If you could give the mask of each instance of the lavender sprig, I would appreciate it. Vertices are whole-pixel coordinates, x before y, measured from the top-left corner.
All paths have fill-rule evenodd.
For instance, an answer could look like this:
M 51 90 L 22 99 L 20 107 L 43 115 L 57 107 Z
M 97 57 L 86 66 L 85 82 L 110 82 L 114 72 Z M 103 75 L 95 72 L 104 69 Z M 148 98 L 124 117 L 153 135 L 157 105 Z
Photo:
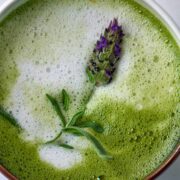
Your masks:
M 86 69 L 87 74 L 89 78 L 90 82 L 92 82 L 93 87 L 103 85 L 109 84 L 112 80 L 115 71 L 117 67 L 117 63 L 120 59 L 121 51 L 121 45 L 124 34 L 121 26 L 119 26 L 117 18 L 110 22 L 109 27 L 105 29 L 104 35 L 101 35 L 100 39 L 96 44 L 89 62 Z M 89 120 L 84 122 L 78 122 L 84 117 L 85 110 L 76 113 L 72 118 L 72 119 L 67 122 L 65 121 L 65 117 L 61 111 L 60 107 L 56 100 L 49 95 L 48 94 L 48 98 L 62 121 L 64 126 L 61 132 L 52 140 L 46 143 L 53 143 L 57 141 L 60 137 L 63 132 L 67 132 L 76 135 L 80 135 L 86 137 L 94 146 L 97 153 L 100 157 L 108 160 L 113 158 L 108 153 L 100 142 L 90 133 L 83 128 L 91 129 L 98 133 L 103 133 L 104 129 L 99 124 L 94 121 Z M 64 109 L 67 112 L 70 100 L 68 93 L 63 89 L 62 93 Z M 63 147 L 74 148 L 66 144 L 60 146 Z M 90 97 L 93 93 L 93 89 L 90 95 Z M 89 97 L 88 99 L 89 102 Z
M 110 83 L 112 80 L 114 73 L 116 69 L 117 63 L 119 61 L 121 53 L 121 45 L 124 34 L 122 28 L 118 23 L 118 20 L 115 18 L 114 20 L 110 22 L 109 27 L 105 29 L 105 31 L 103 35 L 101 35 L 100 40 L 98 40 L 95 46 L 94 50 L 87 67 L 87 73 L 91 82 L 94 82 L 96 86 L 104 85 Z

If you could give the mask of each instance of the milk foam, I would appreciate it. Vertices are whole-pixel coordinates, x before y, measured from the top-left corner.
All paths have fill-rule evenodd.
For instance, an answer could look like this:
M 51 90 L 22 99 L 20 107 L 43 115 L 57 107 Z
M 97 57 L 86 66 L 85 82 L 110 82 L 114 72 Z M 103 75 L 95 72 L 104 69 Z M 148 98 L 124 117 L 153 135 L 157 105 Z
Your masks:
M 51 164 L 57 168 L 64 169 L 68 169 L 76 164 L 81 162 L 82 161 L 82 157 L 79 151 L 77 150 L 68 150 L 61 147 L 50 145 L 39 148 L 41 149 L 40 150 L 40 156 L 42 159 L 42 160 L 46 161 Z
M 73 149 L 66 149 L 57 145 L 43 145 L 40 147 L 39 148 L 39 153 L 41 158 L 51 164 L 57 168 L 64 169 L 68 169 L 76 164 L 78 164 L 83 161 L 82 150 L 87 148 L 89 144 L 86 140 L 81 137 L 76 137 L 72 135 L 63 135 L 61 138 L 61 142 L 67 143 L 75 148 Z
M 61 129 L 60 121 L 57 116 L 51 105 L 47 100 L 45 95 L 46 93 L 53 94 L 59 94 L 60 90 L 59 86 L 64 88 L 73 92 L 77 99 L 73 99 L 73 105 L 80 104 L 78 96 L 79 92 L 83 92 L 82 88 L 83 88 L 86 77 L 82 74 L 84 74 L 84 65 L 79 63 L 79 61 L 66 61 L 60 60 L 56 63 L 44 65 L 33 64 L 31 60 L 27 59 L 29 60 L 24 60 L 18 64 L 18 68 L 20 75 L 15 85 L 9 98 L 9 106 L 14 116 L 18 119 L 19 123 L 24 130 L 23 136 L 26 140 L 35 141 L 40 141 L 45 142 L 50 140 L 56 136 Z M 88 144 L 87 141 L 80 140 L 72 136 L 65 136 L 60 138 L 61 139 L 79 149 L 67 151 L 66 149 L 55 146 L 51 146 L 45 145 L 40 148 L 39 153 L 43 160 L 48 162 L 56 167 L 63 169 L 69 168 L 82 161 L 81 149 Z M 32 103 L 36 102 L 36 104 Z M 48 108 L 44 107 L 47 106 Z

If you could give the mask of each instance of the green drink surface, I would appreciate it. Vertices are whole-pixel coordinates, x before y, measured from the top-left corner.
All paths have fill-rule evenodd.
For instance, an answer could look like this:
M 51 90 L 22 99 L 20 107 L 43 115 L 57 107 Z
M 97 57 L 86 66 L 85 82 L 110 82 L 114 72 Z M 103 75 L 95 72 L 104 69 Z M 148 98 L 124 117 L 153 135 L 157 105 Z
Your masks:
M 168 156 L 179 142 L 180 134 L 180 106 L 179 102 L 180 96 L 180 48 L 163 24 L 145 9 L 133 1 L 121 0 L 107 1 L 59 0 L 31 0 L 8 16 L 0 25 L 0 105 L 11 111 L 23 129 L 23 133 L 19 134 L 15 128 L 0 116 L 0 163 L 20 179 L 42 180 L 47 179 L 96 179 L 101 175 L 106 179 L 142 179 L 160 165 Z M 85 117 L 99 122 L 105 129 L 104 134 L 95 134 L 96 136 L 113 156 L 113 160 L 105 161 L 98 157 L 89 143 L 82 137 L 63 136 L 63 140 L 75 146 L 75 150 L 66 150 L 60 147 L 41 145 L 41 143 L 52 139 L 61 128 L 60 124 L 53 110 L 45 97 L 45 93 L 50 93 L 57 97 L 63 88 L 67 89 L 73 98 L 68 115 L 70 117 L 85 104 L 86 97 L 91 92 L 91 87 L 87 80 L 85 70 L 88 59 L 92 52 L 95 43 L 105 28 L 114 17 L 118 19 L 123 28 L 125 34 L 121 60 L 118 66 L 117 73 L 111 84 L 95 89 L 94 93 L 87 106 Z

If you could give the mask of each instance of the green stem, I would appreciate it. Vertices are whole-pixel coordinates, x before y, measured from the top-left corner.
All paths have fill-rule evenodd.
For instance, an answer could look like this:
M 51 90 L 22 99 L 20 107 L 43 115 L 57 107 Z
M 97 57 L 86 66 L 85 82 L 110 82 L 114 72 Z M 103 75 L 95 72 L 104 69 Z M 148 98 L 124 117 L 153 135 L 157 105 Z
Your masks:
M 88 96 L 87 97 L 86 101 L 85 102 L 85 108 L 86 106 L 90 100 L 96 88 L 95 84 L 89 80 L 91 91 L 90 91 Z

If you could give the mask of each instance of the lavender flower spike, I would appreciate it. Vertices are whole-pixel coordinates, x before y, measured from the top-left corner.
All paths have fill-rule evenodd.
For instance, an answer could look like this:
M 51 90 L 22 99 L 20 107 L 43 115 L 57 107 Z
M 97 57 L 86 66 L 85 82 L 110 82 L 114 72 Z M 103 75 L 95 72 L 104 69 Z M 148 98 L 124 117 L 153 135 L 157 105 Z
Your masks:
M 100 39 L 96 44 L 94 50 L 87 67 L 87 72 L 92 81 L 92 79 L 93 79 L 96 86 L 104 85 L 110 83 L 113 77 L 117 64 L 117 63 L 120 58 L 121 52 L 121 45 L 124 34 L 122 28 L 118 23 L 118 21 L 115 17 L 114 20 L 110 22 L 109 27 L 105 29 L 105 31 L 103 35 L 101 35 Z

